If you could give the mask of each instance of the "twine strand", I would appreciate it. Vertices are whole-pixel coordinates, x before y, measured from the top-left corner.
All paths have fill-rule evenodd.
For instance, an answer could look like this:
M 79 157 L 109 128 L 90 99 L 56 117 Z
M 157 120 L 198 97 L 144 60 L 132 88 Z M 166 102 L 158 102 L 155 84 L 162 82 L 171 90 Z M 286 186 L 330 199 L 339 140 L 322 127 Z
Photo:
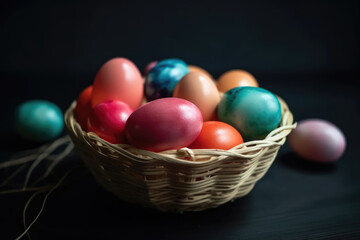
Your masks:
M 49 196 L 58 188 L 62 185 L 65 179 L 76 167 L 74 167 L 69 170 L 54 184 L 48 184 L 41 186 L 37 186 L 41 181 L 46 179 L 54 170 L 54 168 L 72 152 L 74 146 L 68 135 L 67 135 L 56 140 L 49 144 L 46 144 L 36 149 L 25 151 L 17 154 L 9 160 L 0 164 L 0 169 L 18 166 L 0 185 L 0 187 L 4 187 L 14 179 L 14 178 L 27 168 L 26 176 L 21 188 L 9 189 L 0 191 L 0 194 L 10 194 L 28 192 L 34 192 L 24 205 L 23 216 L 24 232 L 15 239 L 20 239 L 26 235 L 30 238 L 29 231 L 34 224 L 36 223 L 44 209 Z M 26 212 L 30 205 L 36 197 L 42 193 L 46 193 L 42 201 L 41 207 L 36 216 L 27 227 L 26 222 Z M 31 176 L 35 168 L 47 160 L 51 161 L 40 178 L 39 178 L 32 183 L 31 187 L 28 187 Z M 65 148 L 59 153 L 55 153 L 61 147 Z M 28 163 L 32 162 L 31 166 L 27 169 Z
M 59 154 L 52 159 L 52 162 L 45 172 L 40 178 L 35 181 L 34 181 L 33 185 L 35 185 L 42 181 L 42 180 L 46 179 L 56 166 L 71 153 L 74 148 L 73 142 L 69 141 L 64 151 Z
M 43 211 L 48 198 L 55 190 L 61 186 L 64 181 L 73 170 L 77 168 L 78 167 L 73 167 L 65 173 L 61 179 L 47 192 L 42 202 L 41 207 L 35 218 L 31 222 L 27 227 L 26 222 L 26 213 L 27 209 L 34 198 L 38 195 L 46 191 L 47 190 L 41 190 L 36 192 L 30 197 L 25 206 L 23 212 L 23 222 L 25 230 L 24 231 L 21 235 L 16 238 L 16 240 L 18 240 L 22 238 L 26 233 L 27 235 L 29 231 L 33 225 L 34 224 L 35 224 L 38 219 Z
M 23 187 L 23 189 L 26 189 L 32 173 L 35 168 L 54 151 L 60 146 L 70 141 L 69 137 L 67 135 L 63 137 L 56 140 L 52 143 L 39 155 L 38 155 L 33 163 L 30 167 L 26 175 Z

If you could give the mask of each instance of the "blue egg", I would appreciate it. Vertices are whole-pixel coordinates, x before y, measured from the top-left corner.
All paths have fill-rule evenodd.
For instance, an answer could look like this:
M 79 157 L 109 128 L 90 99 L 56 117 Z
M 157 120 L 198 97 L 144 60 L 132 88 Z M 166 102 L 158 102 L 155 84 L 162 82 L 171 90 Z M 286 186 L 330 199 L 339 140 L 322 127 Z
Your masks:
M 30 100 L 19 105 L 16 110 L 15 117 L 15 124 L 16 130 L 20 136 L 26 139 L 30 140 L 39 141 L 41 142 L 50 140 L 55 138 L 61 134 L 64 127 L 63 116 L 62 112 L 58 106 L 48 101 L 42 100 Z
M 281 118 L 281 106 L 276 96 L 267 90 L 256 87 L 238 87 L 231 89 L 224 94 L 218 106 L 218 116 L 220 120 L 229 124 L 236 128 L 240 132 L 244 139 L 246 141 L 262 139 L 279 125 Z
M 145 95 L 148 101 L 151 101 L 160 98 L 171 97 L 176 85 L 181 78 L 189 72 L 188 65 L 183 61 L 179 59 L 167 59 L 161 61 L 154 66 L 150 71 L 147 76 L 145 82 Z

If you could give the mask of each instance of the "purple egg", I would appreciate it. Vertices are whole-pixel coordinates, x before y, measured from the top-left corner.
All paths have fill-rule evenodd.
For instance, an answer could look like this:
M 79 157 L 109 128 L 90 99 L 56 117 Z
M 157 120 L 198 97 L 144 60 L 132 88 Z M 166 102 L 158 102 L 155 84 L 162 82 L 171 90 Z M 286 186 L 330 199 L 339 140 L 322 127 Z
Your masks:
M 155 61 L 151 61 L 153 62 L 148 63 L 145 68 L 143 72 L 143 76 L 147 76 L 148 72 L 154 67 L 155 67 L 155 65 L 159 62 Z
M 307 119 L 299 122 L 296 129 L 292 131 L 288 138 L 290 146 L 297 154 L 306 159 L 311 160 L 318 162 L 333 162 L 337 160 L 341 157 L 344 152 L 346 144 L 346 140 L 344 135 L 338 127 L 331 123 L 327 121 L 319 119 Z

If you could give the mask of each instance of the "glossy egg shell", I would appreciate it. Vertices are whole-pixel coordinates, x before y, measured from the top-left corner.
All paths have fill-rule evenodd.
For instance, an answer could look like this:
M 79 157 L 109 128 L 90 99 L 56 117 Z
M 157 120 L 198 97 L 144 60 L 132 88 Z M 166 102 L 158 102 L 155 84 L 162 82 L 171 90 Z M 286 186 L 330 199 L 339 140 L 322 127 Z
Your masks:
M 318 162 L 332 162 L 337 160 L 341 157 L 345 150 L 346 144 L 346 140 L 344 135 L 338 127 L 331 123 L 325 120 L 319 119 L 307 119 L 299 122 L 296 128 L 291 133 L 288 138 L 290 146 L 296 153 L 304 158 Z
M 15 123 L 16 129 L 19 135 L 26 139 L 31 140 L 37 141 L 41 142 L 51 140 L 59 136 L 62 132 L 64 125 L 62 112 L 58 106 L 51 102 L 44 100 L 31 100 L 20 104 L 16 110 L 15 117 Z
M 83 90 L 80 94 L 77 99 L 75 110 L 75 118 L 80 125 L 82 129 L 82 130 L 87 131 L 87 124 L 88 118 L 92 109 L 91 101 L 92 91 L 92 86 L 89 86 Z
M 185 75 L 189 72 L 187 64 L 183 61 L 179 59 L 167 59 L 161 61 L 157 63 L 155 67 L 152 68 L 146 77 L 145 82 L 145 95 L 147 100 L 150 101 L 160 98 L 171 97 L 173 93 L 175 87 L 179 80 Z
M 250 86 L 257 87 L 259 86 L 257 81 L 253 75 L 248 72 L 244 70 L 240 70 L 234 69 L 236 70 L 231 70 L 224 73 L 218 78 L 217 83 L 217 87 L 219 91 L 224 93 L 229 90 L 236 87 L 245 86 Z
M 262 88 L 254 87 L 237 87 L 226 92 L 223 96 L 218 106 L 218 116 L 220 120 L 229 124 L 236 128 L 241 134 L 245 141 L 262 139 L 279 125 L 281 118 L 281 106 L 276 96 L 270 92 Z
M 198 66 L 193 65 L 189 65 L 188 68 L 189 68 L 189 72 L 199 72 L 204 74 L 209 77 L 209 78 L 213 80 L 213 77 L 209 72 L 202 68 Z
M 109 100 L 101 103 L 94 107 L 91 112 L 88 121 L 88 131 L 96 133 L 99 137 L 109 142 L 114 144 L 121 143 L 125 143 L 126 139 L 124 133 L 125 124 L 128 118 L 133 111 L 128 104 L 120 101 L 114 100 Z
M 173 97 L 183 98 L 195 104 L 200 110 L 202 114 L 204 121 L 215 120 L 217 117 L 216 108 L 220 100 L 220 96 L 215 84 L 208 76 L 203 73 L 199 72 L 190 72 L 183 77 L 178 83 L 175 88 L 173 95 Z
M 227 150 L 232 148 L 242 143 L 243 143 L 243 139 L 239 132 L 233 127 L 223 122 L 217 121 L 205 121 L 203 125 L 202 129 L 199 135 L 193 143 L 188 148 L 195 149 L 220 149 Z
M 151 61 L 153 62 L 148 63 L 145 68 L 143 72 L 143 76 L 147 76 L 147 75 L 152 68 L 155 67 L 158 62 L 156 61 Z
M 92 107 L 94 107 L 98 104 L 104 101 L 111 100 L 118 100 L 127 103 L 133 110 L 140 106 L 143 98 L 143 80 L 141 74 L 135 64 L 129 60 L 125 58 L 115 58 L 108 61 L 101 67 L 96 76 L 94 80 L 93 86 L 92 101 Z
M 131 114 L 126 124 L 125 129 L 126 136 L 129 142 L 135 147 L 143 149 L 157 152 L 172 149 L 176 149 L 189 146 L 197 137 L 201 130 L 203 122 L 202 116 L 200 110 L 192 103 L 184 99 L 174 98 L 162 98 L 147 103 L 136 110 Z

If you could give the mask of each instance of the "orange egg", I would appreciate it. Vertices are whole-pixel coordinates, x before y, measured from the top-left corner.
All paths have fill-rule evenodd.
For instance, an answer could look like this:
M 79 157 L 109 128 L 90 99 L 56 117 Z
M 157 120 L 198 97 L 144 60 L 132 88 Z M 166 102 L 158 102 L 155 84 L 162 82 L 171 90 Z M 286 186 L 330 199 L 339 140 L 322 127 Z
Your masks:
M 77 101 L 75 109 L 75 118 L 80 125 L 82 129 L 82 130 L 87 131 L 87 122 L 92 108 L 91 103 L 91 99 L 93 87 L 89 86 L 82 91 L 77 99 Z
M 197 138 L 188 148 L 195 149 L 222 149 L 227 150 L 232 148 L 244 142 L 242 137 L 240 133 L 236 129 L 230 125 L 226 123 L 218 121 L 207 121 L 203 123 L 202 130 Z
M 188 65 L 189 71 L 190 72 L 198 72 L 202 73 L 206 75 L 211 79 L 213 79 L 212 75 L 207 71 L 202 68 L 199 67 L 194 65 Z
M 134 63 L 129 60 L 125 58 L 115 58 L 108 61 L 101 67 L 96 76 L 93 83 L 92 104 L 93 107 L 102 102 L 108 100 L 117 100 L 122 101 L 126 103 L 133 109 L 139 108 L 143 98 L 143 80 L 140 72 Z
M 248 72 L 244 70 L 240 70 L 236 69 L 235 70 L 231 70 L 224 73 L 219 77 L 217 83 L 217 87 L 220 92 L 224 93 L 233 88 L 241 86 L 250 86 L 257 87 L 259 86 L 257 81 L 253 75 Z
M 187 100 L 191 102 L 197 106 L 201 112 L 203 117 L 204 122 L 205 121 L 213 120 L 217 119 L 217 115 L 216 110 L 217 105 L 220 101 L 220 96 L 215 84 L 213 80 L 209 78 L 206 74 L 199 72 L 190 72 L 183 77 L 177 84 L 175 88 L 173 93 L 173 97 L 182 98 Z

